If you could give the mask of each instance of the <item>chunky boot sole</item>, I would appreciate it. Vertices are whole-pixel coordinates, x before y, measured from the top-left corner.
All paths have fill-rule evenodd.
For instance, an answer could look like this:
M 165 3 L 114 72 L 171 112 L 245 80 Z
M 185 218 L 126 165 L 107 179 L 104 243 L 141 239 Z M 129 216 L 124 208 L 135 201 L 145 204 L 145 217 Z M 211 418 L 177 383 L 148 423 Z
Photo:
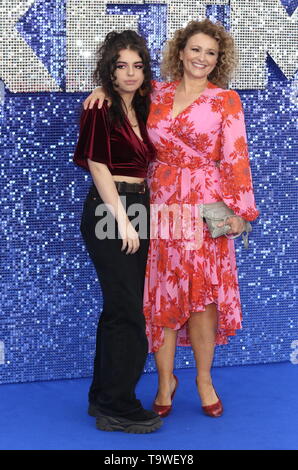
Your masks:
M 155 431 L 161 427 L 163 423 L 159 417 L 152 419 L 141 421 L 133 421 L 126 418 L 118 417 L 114 417 L 103 415 L 98 414 L 96 418 L 96 425 L 97 429 L 104 431 L 122 431 L 128 433 L 132 433 L 141 434 L 150 433 Z

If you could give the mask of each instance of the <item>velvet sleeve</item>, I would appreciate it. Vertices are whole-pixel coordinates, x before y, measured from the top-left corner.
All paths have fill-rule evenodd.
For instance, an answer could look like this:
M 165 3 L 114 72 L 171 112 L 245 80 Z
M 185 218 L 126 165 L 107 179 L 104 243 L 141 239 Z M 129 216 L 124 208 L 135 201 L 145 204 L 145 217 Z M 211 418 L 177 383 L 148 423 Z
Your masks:
M 250 164 L 248 150 L 244 114 L 242 104 L 238 93 L 232 90 L 228 90 L 223 94 L 222 121 L 222 143 L 220 167 L 220 183 L 224 202 L 238 215 L 249 221 L 255 220 L 259 214 L 255 201 Z
M 87 159 L 100 163 L 106 164 L 109 168 L 113 168 L 111 159 L 110 138 L 110 125 L 108 117 L 108 107 L 106 101 L 102 108 L 98 110 L 97 103 L 95 103 L 92 109 L 83 110 L 80 121 L 80 129 L 79 136 L 73 159 L 74 163 L 88 170 L 89 168 Z

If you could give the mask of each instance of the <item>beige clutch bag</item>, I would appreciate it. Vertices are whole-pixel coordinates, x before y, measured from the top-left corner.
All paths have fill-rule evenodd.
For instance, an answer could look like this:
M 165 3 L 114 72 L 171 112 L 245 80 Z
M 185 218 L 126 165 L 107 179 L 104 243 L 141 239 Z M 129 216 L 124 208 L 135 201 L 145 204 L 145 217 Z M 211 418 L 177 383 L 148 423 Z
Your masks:
M 216 238 L 224 235 L 226 236 L 231 227 L 226 223 L 221 227 L 216 226 L 221 222 L 226 222 L 226 218 L 227 219 L 232 216 L 235 216 L 235 213 L 222 201 L 218 201 L 218 202 L 206 204 L 202 204 L 201 209 L 201 215 L 205 220 L 207 224 L 212 238 Z M 234 239 L 242 235 L 243 240 L 245 248 L 248 248 L 248 234 L 252 231 L 252 227 L 249 222 L 245 221 L 245 227 L 244 231 L 234 236 L 229 235 L 228 238 Z

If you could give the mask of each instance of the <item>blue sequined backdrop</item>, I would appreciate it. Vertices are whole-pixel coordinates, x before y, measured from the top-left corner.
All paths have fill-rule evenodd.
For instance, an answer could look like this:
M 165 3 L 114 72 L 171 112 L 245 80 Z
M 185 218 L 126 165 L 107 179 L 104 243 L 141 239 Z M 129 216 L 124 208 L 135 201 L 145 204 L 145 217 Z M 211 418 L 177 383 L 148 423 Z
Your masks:
M 89 175 L 73 165 L 72 158 L 77 136 L 80 105 L 87 93 L 11 93 L 0 80 L 1 161 L 1 313 L 0 336 L 0 383 L 33 381 L 91 376 L 92 370 L 96 327 L 102 301 L 94 269 L 83 245 L 79 229 L 83 201 L 91 181 Z M 297 365 L 298 345 L 297 302 L 296 298 L 298 267 L 297 258 L 297 163 L 297 79 L 288 80 L 269 56 L 267 62 L 269 80 L 267 90 L 240 91 L 245 109 L 256 200 L 261 213 L 259 220 L 254 226 L 249 250 L 245 252 L 240 241 L 236 243 L 244 321 L 242 330 L 225 346 L 219 346 L 216 351 L 214 366 L 289 361 Z M 35 2 L 17 24 L 17 29 L 61 87 L 65 89 L 66 39 L 66 0 L 45 0 Z M 109 14 L 129 13 L 139 14 L 139 31 L 148 38 L 153 59 L 155 78 L 159 77 L 158 66 L 159 50 L 166 37 L 166 5 L 122 5 L 108 5 Z M 176 368 L 194 367 L 191 349 L 178 347 L 176 358 Z M 229 6 L 207 6 L 207 15 L 227 22 L 229 13 Z M 282 0 L 291 15 L 298 5 L 297 0 Z M 154 361 L 150 354 L 145 371 L 154 371 Z

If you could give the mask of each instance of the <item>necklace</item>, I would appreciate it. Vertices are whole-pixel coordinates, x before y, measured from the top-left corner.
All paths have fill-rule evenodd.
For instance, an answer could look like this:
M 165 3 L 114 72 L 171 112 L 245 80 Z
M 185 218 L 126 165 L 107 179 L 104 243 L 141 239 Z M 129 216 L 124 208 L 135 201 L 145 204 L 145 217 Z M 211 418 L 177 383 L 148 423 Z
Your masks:
M 127 113 L 127 117 L 130 123 L 131 127 L 136 128 L 134 127 L 138 127 L 138 123 L 134 124 L 132 123 L 130 119 L 128 114 Z M 135 118 L 132 120 L 135 120 L 136 116 L 132 116 Z
M 130 106 L 125 114 L 126 114 L 128 120 L 132 128 L 137 128 L 139 124 L 138 123 L 134 124 L 132 124 L 132 123 L 129 117 L 129 115 L 130 111 L 132 115 L 133 109 L 133 108 L 134 107 Z M 134 118 L 136 117 L 134 116 L 133 116 Z

